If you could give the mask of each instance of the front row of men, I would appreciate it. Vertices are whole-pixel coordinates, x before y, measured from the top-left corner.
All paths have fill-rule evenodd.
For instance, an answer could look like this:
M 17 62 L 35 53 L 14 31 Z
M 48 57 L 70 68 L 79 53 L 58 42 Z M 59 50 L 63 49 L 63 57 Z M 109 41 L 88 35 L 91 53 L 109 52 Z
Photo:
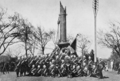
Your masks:
M 63 59 L 62 57 L 61 59 L 57 54 L 54 58 L 48 57 L 50 56 L 42 57 L 31 57 L 20 59 L 17 64 L 16 68 L 16 72 L 17 76 L 29 75 L 36 76 L 44 76 L 61 77 L 65 76 L 69 77 L 84 76 L 94 76 L 100 78 L 104 77 L 103 76 L 102 72 L 103 68 L 102 64 L 98 63 L 95 63 L 92 61 L 90 55 L 88 59 L 86 59 L 86 56 L 84 56 L 82 61 L 82 58 L 78 57 L 74 56 L 76 55 L 67 56 L 69 55 L 64 55 Z

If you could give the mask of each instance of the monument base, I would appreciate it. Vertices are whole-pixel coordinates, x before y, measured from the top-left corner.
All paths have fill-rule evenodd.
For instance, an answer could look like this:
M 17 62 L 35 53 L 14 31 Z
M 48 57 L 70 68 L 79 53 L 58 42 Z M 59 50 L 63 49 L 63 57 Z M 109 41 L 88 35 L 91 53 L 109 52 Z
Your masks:
M 67 42 L 61 42 L 59 43 L 58 44 L 58 45 L 60 48 L 61 49 L 65 47 L 67 47 L 71 44 Z

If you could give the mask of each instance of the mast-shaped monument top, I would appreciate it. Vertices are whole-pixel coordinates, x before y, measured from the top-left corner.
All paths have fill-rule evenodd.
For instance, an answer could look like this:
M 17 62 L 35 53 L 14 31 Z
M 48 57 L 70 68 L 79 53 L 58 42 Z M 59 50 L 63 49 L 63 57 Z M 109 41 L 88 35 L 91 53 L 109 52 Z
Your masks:
M 62 47 L 66 46 L 64 47 L 68 46 L 69 43 L 67 41 L 67 36 L 66 32 L 67 34 L 66 21 L 66 15 L 67 17 L 66 10 L 66 6 L 65 9 L 61 3 L 60 1 L 60 11 L 59 18 L 60 32 L 60 37 L 59 44 L 60 46 L 63 45 Z

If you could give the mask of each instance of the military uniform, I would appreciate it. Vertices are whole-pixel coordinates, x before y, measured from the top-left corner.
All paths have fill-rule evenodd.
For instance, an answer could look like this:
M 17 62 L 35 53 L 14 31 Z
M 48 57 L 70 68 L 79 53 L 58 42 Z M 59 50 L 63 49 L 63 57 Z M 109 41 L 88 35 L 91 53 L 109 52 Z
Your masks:
M 20 66 L 21 62 L 19 61 L 16 66 L 15 70 L 18 78 L 19 75 L 21 66 L 20 68 Z
M 120 64 L 119 62 L 118 69 L 118 74 L 120 74 Z

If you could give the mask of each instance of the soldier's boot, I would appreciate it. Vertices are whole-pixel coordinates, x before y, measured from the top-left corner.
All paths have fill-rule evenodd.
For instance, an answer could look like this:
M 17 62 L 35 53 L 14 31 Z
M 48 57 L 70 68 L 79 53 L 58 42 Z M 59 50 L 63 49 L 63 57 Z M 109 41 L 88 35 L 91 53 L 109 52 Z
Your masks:
M 16 71 L 16 74 L 18 78 L 19 76 L 19 71 Z
M 66 77 L 71 78 L 73 77 L 71 74 L 67 74 L 69 75 Z
M 20 71 L 20 76 L 23 76 L 23 71 Z
M 58 74 L 58 78 L 59 77 L 62 75 Z

